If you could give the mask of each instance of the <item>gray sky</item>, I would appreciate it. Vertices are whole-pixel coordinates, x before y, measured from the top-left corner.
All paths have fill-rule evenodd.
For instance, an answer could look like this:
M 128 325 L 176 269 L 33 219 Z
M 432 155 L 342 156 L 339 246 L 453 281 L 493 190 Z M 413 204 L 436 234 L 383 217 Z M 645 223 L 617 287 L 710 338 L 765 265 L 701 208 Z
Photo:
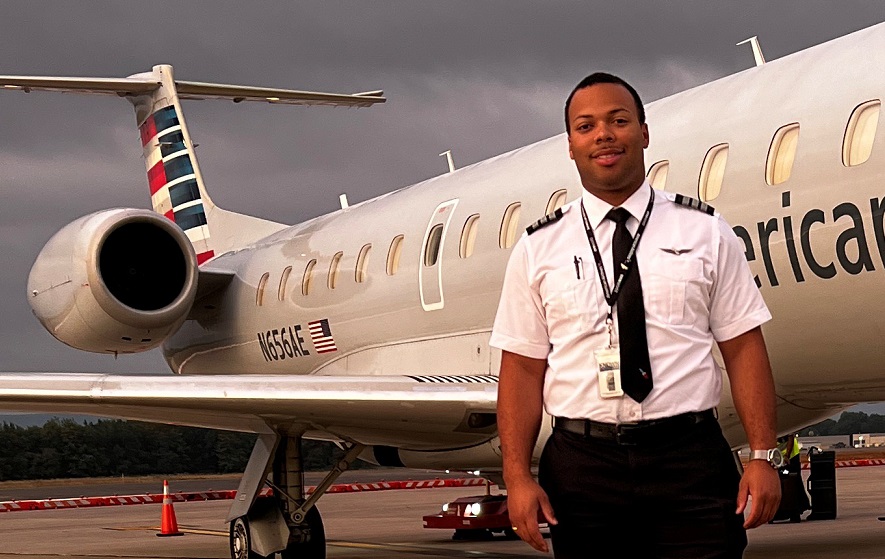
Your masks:
M 563 99 L 578 80 L 596 69 L 615 72 L 635 84 L 646 102 L 753 66 L 750 48 L 734 44 L 756 34 L 769 61 L 885 20 L 885 5 L 879 0 L 620 1 L 404 1 L 128 2 L 111 1 L 41 2 L 5 1 L 0 8 L 0 74 L 99 76 L 118 77 L 148 70 L 157 63 L 173 64 L 178 79 L 347 92 L 384 89 L 389 102 L 371 109 L 315 108 L 185 101 L 184 110 L 212 198 L 224 208 L 291 223 L 335 210 L 342 191 L 355 203 L 445 172 L 445 161 L 436 154 L 453 148 L 456 166 L 464 166 L 561 132 Z M 118 358 L 80 353 L 55 341 L 32 316 L 24 295 L 28 271 L 41 246 L 63 225 L 89 212 L 111 207 L 149 207 L 148 187 L 133 112 L 127 102 L 109 97 L 0 91 L 0 252 L 4 261 L 0 271 L 0 371 L 68 370 L 110 372 L 166 372 L 159 353 Z

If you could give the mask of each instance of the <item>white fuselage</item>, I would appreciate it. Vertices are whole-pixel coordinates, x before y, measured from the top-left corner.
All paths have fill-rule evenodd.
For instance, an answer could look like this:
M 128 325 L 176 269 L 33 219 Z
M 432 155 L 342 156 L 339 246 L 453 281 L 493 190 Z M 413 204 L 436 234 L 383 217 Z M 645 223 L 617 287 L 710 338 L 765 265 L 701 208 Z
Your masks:
M 497 374 L 499 356 L 487 346 L 509 251 L 499 246 L 503 217 L 511 203 L 520 202 L 519 230 L 545 214 L 551 195 L 564 188 L 570 201 L 581 194 L 580 181 L 561 135 L 281 231 L 243 250 L 220 255 L 205 267 L 236 270 L 236 278 L 226 289 L 198 302 L 185 326 L 163 346 L 171 368 L 181 374 L 252 373 L 362 375 Z M 885 347 L 879 343 L 885 320 L 877 312 L 878 294 L 884 290 L 885 129 L 876 131 L 869 160 L 856 166 L 843 165 L 843 142 L 850 116 L 857 106 L 885 95 L 885 76 L 877 70 L 885 64 L 885 28 L 881 25 L 647 105 L 651 142 L 646 154 L 647 167 L 665 159 L 670 164 L 665 189 L 698 197 L 704 159 L 713 146 L 729 144 L 721 193 L 710 202 L 744 238 L 751 267 L 774 317 L 764 328 L 781 401 L 779 428 L 783 433 L 822 418 L 856 402 L 885 400 L 885 382 L 881 369 Z M 771 187 L 766 181 L 766 165 L 776 130 L 796 122 L 800 128 L 790 179 Z M 338 351 L 318 355 L 307 330 L 309 321 L 328 319 Z M 433 224 L 444 224 L 438 261 L 425 266 L 425 243 Z M 460 256 L 464 223 L 479 214 L 474 251 L 467 259 Z M 388 276 L 388 252 L 393 239 L 404 235 L 398 271 Z M 729 395 L 725 394 L 719 415 L 725 427 L 738 429 Z M 335 289 L 329 287 L 330 266 L 337 252 L 343 252 Z M 370 244 L 363 282 L 356 279 L 360 251 Z M 316 259 L 310 293 L 301 292 L 306 266 Z
M 520 202 L 519 230 L 545 214 L 551 195 L 564 188 L 570 201 L 580 194 L 581 184 L 561 135 L 281 231 L 241 251 L 221 255 L 207 266 L 237 270 L 236 280 L 225 290 L 196 305 L 190 321 L 164 348 L 171 367 L 179 374 L 253 373 L 363 375 L 435 375 L 496 374 L 499 357 L 487 346 L 509 251 L 499 246 L 503 217 L 511 203 Z M 869 160 L 853 167 L 843 164 L 843 140 L 854 108 L 885 95 L 885 76 L 873 70 L 885 62 L 885 27 L 878 26 L 647 105 L 651 141 L 645 163 L 670 162 L 665 189 L 697 197 L 705 158 L 714 145 L 729 145 L 721 193 L 709 202 L 724 215 L 747 244 L 747 258 L 775 318 L 764 327 L 781 401 L 780 430 L 789 431 L 857 402 L 885 399 L 881 366 L 885 349 L 879 342 L 885 321 L 876 311 L 885 265 L 883 225 L 885 146 L 882 129 L 875 134 Z M 776 130 L 798 122 L 797 148 L 789 179 L 771 187 L 766 181 L 766 166 Z M 328 318 L 338 351 L 318 355 L 307 332 L 308 322 Z M 444 223 L 439 258 L 433 266 L 425 266 L 425 242 L 433 223 Z M 459 255 L 465 223 L 472 215 L 480 215 L 473 254 L 465 259 Z M 387 275 L 388 250 L 398 235 L 404 236 L 397 272 Z M 359 252 L 370 244 L 363 282 L 356 282 Z M 727 393 L 719 413 L 726 428 L 735 414 Z M 336 288 L 329 288 L 330 265 L 342 251 Z M 316 260 L 309 294 L 301 291 L 306 266 Z

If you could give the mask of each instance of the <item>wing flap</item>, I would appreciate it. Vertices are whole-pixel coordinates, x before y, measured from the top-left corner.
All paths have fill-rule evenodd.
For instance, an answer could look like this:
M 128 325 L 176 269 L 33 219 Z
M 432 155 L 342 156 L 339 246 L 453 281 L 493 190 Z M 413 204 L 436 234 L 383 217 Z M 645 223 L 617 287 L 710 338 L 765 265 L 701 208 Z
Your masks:
M 198 376 L 142 376 L 59 373 L 0 374 L 0 410 L 79 414 L 262 433 L 274 427 L 296 427 L 370 445 L 380 444 L 418 449 L 449 448 L 480 443 L 494 434 L 494 423 L 473 420 L 478 414 L 486 418 L 495 413 L 496 387 L 494 383 L 423 383 L 407 377 L 262 376 L 252 375 Z

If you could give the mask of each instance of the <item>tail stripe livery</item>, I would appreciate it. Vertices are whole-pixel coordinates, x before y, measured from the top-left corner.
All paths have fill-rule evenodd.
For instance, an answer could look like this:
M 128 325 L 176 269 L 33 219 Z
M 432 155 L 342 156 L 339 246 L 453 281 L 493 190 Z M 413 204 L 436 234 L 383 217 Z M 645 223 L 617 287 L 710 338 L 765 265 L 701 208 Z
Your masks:
M 157 111 L 148 117 L 140 127 L 141 137 L 143 146 L 156 136 L 158 132 L 161 132 L 173 126 L 179 126 L 179 121 L 173 105 Z
M 210 247 L 208 223 L 198 186 L 193 164 L 181 130 L 181 124 L 174 105 L 170 105 L 153 112 L 139 127 L 145 158 L 153 208 L 173 221 L 186 233 L 195 247 L 198 265 L 213 257 L 215 253 Z

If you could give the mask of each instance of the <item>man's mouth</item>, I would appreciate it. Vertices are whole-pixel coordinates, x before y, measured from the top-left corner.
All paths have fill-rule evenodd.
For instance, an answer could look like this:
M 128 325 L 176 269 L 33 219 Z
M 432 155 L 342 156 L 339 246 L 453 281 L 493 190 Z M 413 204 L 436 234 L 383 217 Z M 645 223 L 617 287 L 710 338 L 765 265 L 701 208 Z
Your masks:
M 624 149 L 606 149 L 595 152 L 591 157 L 593 159 L 598 163 L 605 166 L 609 166 L 615 164 L 624 154 Z

